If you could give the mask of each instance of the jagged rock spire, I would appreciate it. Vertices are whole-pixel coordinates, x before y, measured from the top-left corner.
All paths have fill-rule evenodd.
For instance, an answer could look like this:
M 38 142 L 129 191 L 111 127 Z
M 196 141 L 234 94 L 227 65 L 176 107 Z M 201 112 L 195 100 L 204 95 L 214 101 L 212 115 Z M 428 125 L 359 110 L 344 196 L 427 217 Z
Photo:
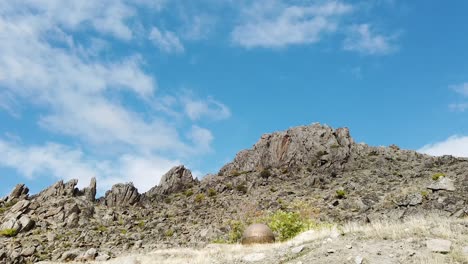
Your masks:
M 190 170 L 186 168 L 182 165 L 174 167 L 170 170 L 164 175 L 162 177 L 159 185 L 154 187 L 145 194 L 149 197 L 156 195 L 166 195 L 184 190 L 192 186 L 198 182 L 198 180 L 194 178 Z

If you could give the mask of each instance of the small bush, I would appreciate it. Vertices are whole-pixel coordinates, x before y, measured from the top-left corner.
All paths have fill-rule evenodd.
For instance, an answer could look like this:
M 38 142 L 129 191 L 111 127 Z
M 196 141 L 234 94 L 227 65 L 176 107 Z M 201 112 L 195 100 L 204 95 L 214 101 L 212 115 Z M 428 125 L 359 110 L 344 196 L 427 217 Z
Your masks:
M 108 230 L 106 226 L 100 225 L 94 229 L 97 231 L 102 232 L 106 232 Z
M 208 190 L 208 196 L 211 197 L 212 197 L 216 196 L 217 193 L 215 189 L 211 188 Z
M 229 238 L 228 242 L 231 243 L 238 243 L 242 237 L 245 227 L 244 223 L 243 223 L 239 221 L 231 221 L 230 226 Z
M 145 223 L 142 219 L 141 221 L 139 221 L 137 225 L 138 225 L 139 228 L 144 228 L 145 227 Z
M 120 232 L 120 233 L 124 235 L 128 233 L 129 232 L 125 229 L 121 229 Z
M 261 178 L 266 179 L 270 177 L 271 176 L 271 172 L 269 170 L 265 169 L 261 171 L 260 176 Z
M 171 198 L 167 197 L 164 199 L 164 201 L 166 204 L 170 204 L 172 202 Z
M 226 183 L 226 185 L 225 185 L 228 190 L 232 190 L 233 188 L 233 187 L 232 183 Z
M 248 193 L 247 192 L 247 187 L 245 182 L 243 183 L 242 183 L 236 186 L 236 190 L 243 193 L 244 194 Z
M 440 179 L 441 178 L 445 177 L 446 175 L 443 173 L 437 173 L 432 176 L 432 180 L 436 181 Z
M 184 192 L 184 193 L 186 197 L 189 197 L 193 195 L 194 193 L 192 189 L 189 189 Z
M 424 191 L 426 190 L 422 191 L 421 190 L 421 194 L 423 198 L 427 198 L 429 194 L 428 191 Z
M 274 213 L 270 218 L 268 224 L 272 231 L 278 234 L 278 240 L 283 241 L 290 239 L 294 237 L 300 233 L 309 229 L 312 225 L 311 221 L 305 219 L 301 217 L 299 213 L 295 212 L 287 212 L 280 210 Z
M 342 199 L 346 197 L 346 191 L 342 190 L 336 190 L 336 197 L 340 199 Z
M 198 194 L 197 194 L 195 198 L 195 202 L 198 203 L 202 202 L 205 198 L 205 195 L 202 193 Z
M 165 231 L 165 236 L 168 237 L 172 237 L 174 235 L 174 231 L 171 229 L 169 229 Z
M 17 235 L 18 233 L 17 229 L 3 229 L 5 230 L 0 230 L 0 236 L 9 237 L 13 237 Z

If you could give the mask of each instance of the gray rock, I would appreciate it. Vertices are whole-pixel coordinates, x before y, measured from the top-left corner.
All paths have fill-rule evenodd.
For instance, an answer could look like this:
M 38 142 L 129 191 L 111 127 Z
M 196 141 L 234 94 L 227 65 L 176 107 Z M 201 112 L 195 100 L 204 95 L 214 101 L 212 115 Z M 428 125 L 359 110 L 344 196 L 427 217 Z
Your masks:
M 95 259 L 97 261 L 106 261 L 110 259 L 111 258 L 108 254 L 104 253 L 100 253 Z
M 433 190 L 440 190 L 455 191 L 456 189 L 454 185 L 454 181 L 450 179 L 447 177 L 442 177 L 435 181 L 435 182 L 430 184 L 427 188 Z
M 31 256 L 35 253 L 36 249 L 34 246 L 32 246 L 30 247 L 25 248 L 21 251 L 21 255 L 27 257 Z
M 95 259 L 98 254 L 96 249 L 94 248 L 90 248 L 85 252 L 79 255 L 76 259 L 76 261 L 90 261 L 95 260 Z
M 94 176 L 91 180 L 89 187 L 85 188 L 84 189 L 83 191 L 84 195 L 88 201 L 94 202 L 95 200 L 97 184 L 96 179 Z
M 305 246 L 300 245 L 302 246 L 298 246 L 291 249 L 291 251 L 293 254 L 297 254 L 303 251 L 304 247 Z
M 140 195 L 137 189 L 133 185 L 133 183 L 129 183 L 125 184 L 117 184 L 113 186 L 111 190 L 106 192 L 104 200 L 105 200 L 105 205 L 112 207 L 117 206 L 124 206 L 133 205 L 137 203 L 140 199 Z
M 72 261 L 76 259 L 81 253 L 82 252 L 78 249 L 74 249 L 67 251 L 62 254 L 60 260 L 63 261 Z
M 357 264 L 362 264 L 363 262 L 363 257 L 359 256 L 356 256 L 354 260 L 354 263 Z
M 426 245 L 429 250 L 433 252 L 442 253 L 449 253 L 451 250 L 452 242 L 448 240 L 438 239 L 432 239 L 426 241 Z
M 183 165 L 174 167 L 170 170 L 164 175 L 162 177 L 159 185 L 154 187 L 148 191 L 145 195 L 149 197 L 156 195 L 166 195 L 182 191 L 196 184 L 197 184 L 198 180 L 194 178 L 190 170 L 186 169 Z
M 462 252 L 464 255 L 468 257 L 468 246 L 464 246 L 466 247 L 463 247 Z
M 15 186 L 15 187 L 11 192 L 7 198 L 6 202 L 11 201 L 17 199 L 24 199 L 28 197 L 29 189 L 24 185 L 26 184 L 19 184 Z
M 11 229 L 17 230 L 17 231 L 21 229 L 21 225 L 19 221 L 15 218 L 11 218 L 6 221 L 0 226 L 0 230 Z
M 35 221 L 31 220 L 30 217 L 26 216 L 27 215 L 22 215 L 19 220 L 19 224 L 21 225 L 21 232 L 27 232 L 34 228 L 35 224 Z

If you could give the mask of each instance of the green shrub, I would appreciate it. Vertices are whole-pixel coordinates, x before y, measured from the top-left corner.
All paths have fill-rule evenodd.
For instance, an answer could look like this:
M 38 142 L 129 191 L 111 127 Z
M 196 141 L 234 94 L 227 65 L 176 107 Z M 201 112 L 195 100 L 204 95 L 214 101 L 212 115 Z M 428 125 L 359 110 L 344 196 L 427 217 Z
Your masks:
M 205 198 L 205 195 L 202 193 L 198 194 L 197 194 L 195 198 L 195 202 L 198 203 L 202 202 Z
M 267 169 L 265 169 L 261 171 L 260 176 L 262 178 L 266 179 L 270 177 L 271 176 L 271 172 Z
M 0 236 L 9 237 L 13 237 L 17 235 L 18 233 L 17 229 L 3 229 L 5 230 L 0 230 Z
M 226 183 L 226 185 L 225 185 L 228 190 L 232 190 L 233 188 L 233 187 L 232 183 Z
M 342 199 L 346 197 L 346 191 L 342 190 L 336 190 L 336 197 L 340 199 Z
M 208 196 L 211 197 L 212 197 L 216 196 L 217 193 L 215 189 L 211 188 L 208 190 Z
M 174 231 L 171 229 L 169 229 L 165 231 L 165 236 L 168 237 L 172 237 L 174 235 Z
M 423 198 L 427 198 L 429 194 L 428 191 L 424 190 L 425 191 L 421 191 L 421 196 L 422 194 Z
M 106 226 L 102 225 L 100 225 L 96 227 L 95 230 L 101 232 L 106 232 L 108 230 Z
M 145 223 L 142 219 L 141 221 L 139 221 L 137 225 L 138 225 L 139 228 L 144 228 L 145 227 Z
M 312 226 L 312 222 L 308 219 L 302 218 L 300 214 L 296 212 L 287 212 L 279 210 L 269 217 L 268 225 L 272 230 L 274 232 L 278 234 L 278 240 L 283 241 L 290 239 L 294 237 L 300 233 L 307 230 Z
M 170 204 L 172 202 L 171 198 L 167 197 L 164 199 L 164 201 L 166 204 Z
M 440 179 L 441 178 L 445 177 L 446 175 L 443 173 L 437 173 L 432 176 L 432 180 L 436 181 Z
M 242 221 L 237 221 L 233 220 L 230 224 L 229 240 L 227 241 L 230 243 L 238 243 L 242 237 L 245 227 L 244 223 L 240 222 Z
M 120 231 L 122 235 L 123 234 L 124 235 L 128 233 L 129 232 L 125 229 L 121 229 Z
M 193 195 L 194 193 L 192 189 L 189 189 L 184 192 L 184 193 L 186 197 L 189 197 Z
M 244 194 L 248 193 L 247 192 L 247 187 L 245 182 L 243 183 L 242 183 L 236 186 L 236 190 L 243 193 Z

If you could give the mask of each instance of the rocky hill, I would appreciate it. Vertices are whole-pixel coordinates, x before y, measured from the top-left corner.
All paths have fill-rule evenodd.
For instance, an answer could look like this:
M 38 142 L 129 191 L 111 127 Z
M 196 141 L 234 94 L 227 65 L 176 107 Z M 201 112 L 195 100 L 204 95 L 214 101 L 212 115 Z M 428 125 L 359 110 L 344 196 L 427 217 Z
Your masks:
M 29 196 L 27 187 L 20 184 L 6 197 L 0 200 L 0 263 L 31 263 L 43 260 L 105 260 L 125 253 L 183 246 L 201 247 L 214 241 L 234 241 L 233 232 L 243 224 L 254 221 L 271 212 L 282 211 L 298 211 L 321 223 L 341 223 L 352 221 L 373 223 L 384 219 L 403 220 L 414 215 L 431 214 L 453 218 L 465 218 L 468 214 L 468 160 L 450 156 L 434 157 L 407 150 L 402 150 L 396 146 L 376 147 L 355 143 L 347 128 L 334 129 L 320 124 L 314 124 L 265 135 L 250 149 L 239 152 L 233 161 L 225 166 L 215 175 L 208 175 L 199 181 L 193 178 L 191 172 L 183 166 L 175 167 L 162 177 L 161 183 L 142 195 L 131 183 L 117 184 L 102 197 L 96 199 L 96 181 L 92 180 L 88 188 L 76 189 L 77 181 L 58 182 L 38 194 Z

